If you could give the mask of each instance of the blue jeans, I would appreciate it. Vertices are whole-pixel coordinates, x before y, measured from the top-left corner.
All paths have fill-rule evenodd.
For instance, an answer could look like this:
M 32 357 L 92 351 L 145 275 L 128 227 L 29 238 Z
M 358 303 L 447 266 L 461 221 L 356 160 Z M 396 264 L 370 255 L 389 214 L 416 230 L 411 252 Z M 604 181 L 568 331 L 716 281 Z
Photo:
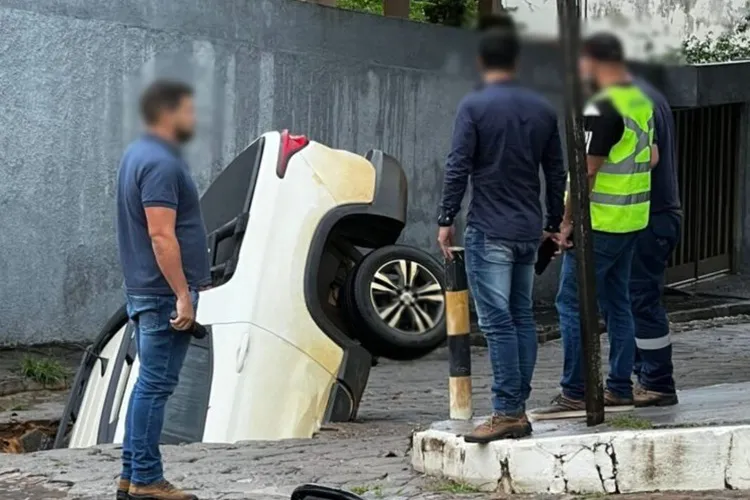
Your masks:
M 661 300 L 664 283 L 664 275 L 668 260 L 679 240 L 681 220 L 680 215 L 670 212 L 651 215 L 649 225 L 637 238 L 633 260 L 630 293 L 635 326 L 636 355 L 634 372 L 641 386 L 649 390 L 671 394 L 675 394 L 675 385 L 673 377 L 672 347 L 667 314 Z
M 469 227 L 465 233 L 465 251 L 467 274 L 470 290 L 474 299 L 480 327 L 486 337 L 493 374 L 492 401 L 495 414 L 509 416 L 521 416 L 525 411 L 525 405 L 531 391 L 531 383 L 537 356 L 537 338 L 533 312 L 532 294 L 538 242 L 514 242 L 489 238 L 475 228 Z
M 606 323 L 610 344 L 609 366 L 610 370 L 607 380 L 607 389 L 615 395 L 624 398 L 632 398 L 632 386 L 631 375 L 633 371 L 635 351 L 634 332 L 634 322 L 630 304 L 629 285 L 634 247 L 638 233 L 617 234 L 592 231 L 598 308 Z M 559 288 L 556 300 L 556 306 L 559 314 L 564 358 L 563 374 L 561 381 L 562 392 L 566 397 L 577 400 L 584 399 L 583 349 L 580 328 L 579 300 L 577 281 L 577 263 L 575 249 L 564 253 Z
M 121 478 L 137 485 L 151 484 L 163 480 L 163 469 L 159 447 L 160 438 L 164 422 L 165 406 L 178 383 L 179 375 L 192 338 L 190 333 L 170 330 L 170 315 L 176 308 L 175 296 L 145 296 L 127 295 L 127 313 L 134 325 L 134 337 L 140 364 L 139 374 L 131 395 L 127 411 L 122 452 L 122 467 Z M 197 307 L 198 293 L 191 290 L 193 305 Z

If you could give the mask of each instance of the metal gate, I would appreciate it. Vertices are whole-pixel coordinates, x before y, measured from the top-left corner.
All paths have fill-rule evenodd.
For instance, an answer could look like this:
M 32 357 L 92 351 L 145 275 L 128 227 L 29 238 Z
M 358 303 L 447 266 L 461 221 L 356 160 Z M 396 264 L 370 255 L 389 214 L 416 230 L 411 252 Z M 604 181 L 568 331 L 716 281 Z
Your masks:
M 717 106 L 689 109 L 676 109 L 674 113 L 676 128 L 677 156 L 680 193 L 684 215 L 681 239 L 669 263 L 667 284 L 676 285 L 732 271 L 732 263 L 736 197 L 735 191 L 738 170 L 741 105 L 729 104 Z

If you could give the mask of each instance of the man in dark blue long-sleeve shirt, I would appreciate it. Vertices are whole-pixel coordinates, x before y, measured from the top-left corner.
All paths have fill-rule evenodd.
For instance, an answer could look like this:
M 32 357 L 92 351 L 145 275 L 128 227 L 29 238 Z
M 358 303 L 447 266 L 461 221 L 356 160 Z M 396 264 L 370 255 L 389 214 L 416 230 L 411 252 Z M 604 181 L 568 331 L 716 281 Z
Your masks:
M 451 257 L 453 224 L 471 176 L 472 194 L 465 236 L 466 264 L 470 290 L 475 301 L 480 327 L 486 335 L 493 372 L 493 416 L 465 437 L 466 441 L 485 443 L 497 439 L 526 436 L 532 431 L 524 412 L 536 360 L 537 342 L 532 306 L 534 264 L 541 239 L 558 232 L 564 210 L 565 172 L 555 110 L 542 96 L 521 86 L 515 79 L 514 72 L 519 52 L 519 39 L 513 27 L 489 29 L 482 37 L 478 53 L 484 85 L 465 97 L 459 106 L 455 123 L 451 151 L 447 161 L 439 222 L 439 243 L 447 258 Z M 546 181 L 547 220 L 544 224 L 541 204 L 540 164 Z

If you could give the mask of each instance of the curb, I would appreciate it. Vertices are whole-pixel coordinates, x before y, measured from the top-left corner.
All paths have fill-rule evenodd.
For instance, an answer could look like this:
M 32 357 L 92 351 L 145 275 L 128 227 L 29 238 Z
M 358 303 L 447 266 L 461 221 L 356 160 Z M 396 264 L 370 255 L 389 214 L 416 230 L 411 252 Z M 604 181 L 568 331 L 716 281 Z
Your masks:
M 722 304 L 701 308 L 690 309 L 668 313 L 669 323 L 683 323 L 693 321 L 704 320 L 750 314 L 750 301 L 743 301 L 732 303 Z M 558 325 L 547 325 L 537 326 L 537 336 L 540 344 L 560 338 L 560 331 Z M 483 347 L 487 346 L 486 339 L 479 329 L 476 321 L 472 321 L 472 332 L 470 336 L 470 342 L 472 346 Z M 604 323 L 600 321 L 600 334 L 606 331 Z
M 720 304 L 703 308 L 699 308 L 673 312 L 668 314 L 669 319 L 671 323 L 681 323 L 699 320 L 707 320 L 717 318 L 734 316 L 746 314 L 750 314 L 750 301 L 741 301 L 732 303 Z
M 483 491 L 504 493 L 593 494 L 629 493 L 663 491 L 750 489 L 750 479 L 747 474 L 747 464 L 750 459 L 750 425 L 716 427 L 659 429 L 640 431 L 632 430 L 496 441 L 486 445 L 468 444 L 455 433 L 433 429 L 415 433 L 413 437 L 412 466 L 416 471 L 471 485 Z
M 68 379 L 62 380 L 56 383 L 48 384 L 43 384 L 29 379 L 25 377 L 20 376 L 13 377 L 0 381 L 0 397 L 15 395 L 19 393 L 40 391 L 44 390 L 59 391 L 70 389 L 71 384 Z

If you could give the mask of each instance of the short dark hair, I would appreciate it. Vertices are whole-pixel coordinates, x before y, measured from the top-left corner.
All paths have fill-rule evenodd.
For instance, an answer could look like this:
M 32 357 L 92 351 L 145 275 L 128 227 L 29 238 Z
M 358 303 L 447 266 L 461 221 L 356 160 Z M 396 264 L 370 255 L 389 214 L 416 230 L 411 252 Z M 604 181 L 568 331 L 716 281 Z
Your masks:
M 582 55 L 599 62 L 618 63 L 625 62 L 625 56 L 622 43 L 616 35 L 608 32 L 601 32 L 589 36 L 584 39 L 582 43 L 581 50 Z
M 510 70 L 515 68 L 520 51 L 520 40 L 514 25 L 508 26 L 496 25 L 483 30 L 479 44 L 479 56 L 482 63 L 486 69 Z
M 157 80 L 148 86 L 143 93 L 140 100 L 140 109 L 143 120 L 148 124 L 152 124 L 156 122 L 161 114 L 164 110 L 173 111 L 179 106 L 183 98 L 193 96 L 193 89 L 188 85 L 181 82 L 169 80 Z
M 483 32 L 493 28 L 516 29 L 516 25 L 514 20 L 508 11 L 503 11 L 493 14 L 481 16 L 478 21 L 477 26 L 478 31 Z

